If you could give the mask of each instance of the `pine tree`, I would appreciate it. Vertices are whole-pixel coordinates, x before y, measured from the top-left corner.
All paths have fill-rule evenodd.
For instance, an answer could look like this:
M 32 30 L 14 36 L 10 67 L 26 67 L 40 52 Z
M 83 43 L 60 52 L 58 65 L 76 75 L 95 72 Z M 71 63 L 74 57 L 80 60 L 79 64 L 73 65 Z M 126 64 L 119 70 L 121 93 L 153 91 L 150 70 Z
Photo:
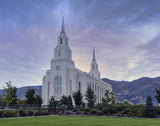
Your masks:
M 80 90 L 78 90 L 78 91 L 73 93 L 73 97 L 76 107 L 80 108 L 80 107 L 82 104 L 82 98 L 83 98 L 82 94 Z
M 35 93 L 35 90 L 30 88 L 29 86 L 28 89 L 25 93 L 26 100 L 26 104 L 34 104 L 35 96 L 34 97 Z
M 67 108 L 68 110 L 72 110 L 73 109 L 73 105 L 71 96 L 70 95 L 67 99 Z
M 17 98 L 16 91 L 17 93 L 17 88 L 12 86 L 12 84 L 9 80 L 9 82 L 6 82 L 7 88 L 6 86 L 4 92 L 6 92 L 5 97 L 5 102 L 8 104 L 17 104 Z
M 157 96 L 156 94 L 155 97 L 158 103 L 160 103 L 160 87 L 158 90 L 156 87 L 156 92 Z
M 152 104 L 152 100 L 150 96 L 148 96 L 146 100 L 145 114 L 145 116 L 151 118 L 155 117 L 155 112 Z
M 87 102 L 88 100 L 88 107 L 90 108 L 94 108 L 94 105 L 96 101 L 96 96 L 94 95 L 94 91 L 92 90 L 90 86 L 87 88 L 87 90 L 85 95 L 86 97 Z

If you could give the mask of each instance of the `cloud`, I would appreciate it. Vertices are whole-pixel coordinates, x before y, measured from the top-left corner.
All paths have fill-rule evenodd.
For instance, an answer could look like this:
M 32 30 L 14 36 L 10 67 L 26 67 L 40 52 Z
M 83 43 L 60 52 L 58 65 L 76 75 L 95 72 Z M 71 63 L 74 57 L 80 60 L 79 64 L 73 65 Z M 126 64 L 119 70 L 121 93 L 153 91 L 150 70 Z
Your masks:
M 11 81 L 18 87 L 25 85 L 40 85 L 42 77 L 45 73 L 45 70 L 49 68 L 51 58 L 53 58 L 54 49 L 57 43 L 57 38 L 61 28 L 61 13 L 65 11 L 65 22 L 66 32 L 69 39 L 69 46 L 72 48 L 73 58 L 77 67 L 85 71 L 89 71 L 92 58 L 92 48 L 96 48 L 96 57 L 102 77 L 107 77 L 116 80 L 132 80 L 139 77 L 148 76 L 152 77 L 160 75 L 159 68 L 159 42 L 160 38 L 159 35 L 160 29 L 159 24 L 160 20 L 159 7 L 160 1 L 158 0 L 150 1 L 152 0 L 133 0 L 135 1 L 127 0 L 116 1 L 108 0 L 83 0 L 79 1 L 75 0 L 65 0 L 61 1 L 53 0 L 49 0 L 45 1 L 41 0 L 29 0 L 25 1 L 17 0 L 12 1 L 6 0 L 4 1 L 0 1 L 0 47 L 0 89 L 4 86 L 6 81 Z

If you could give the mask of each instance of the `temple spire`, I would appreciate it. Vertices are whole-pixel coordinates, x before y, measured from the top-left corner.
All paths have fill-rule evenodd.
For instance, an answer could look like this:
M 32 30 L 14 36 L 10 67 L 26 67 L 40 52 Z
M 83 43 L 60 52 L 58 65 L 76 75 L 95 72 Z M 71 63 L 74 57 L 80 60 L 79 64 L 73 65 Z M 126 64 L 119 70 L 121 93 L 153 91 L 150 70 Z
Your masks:
M 64 20 L 64 11 L 62 14 L 62 26 L 61 33 L 65 33 Z
M 95 49 L 93 47 L 93 61 L 95 61 Z

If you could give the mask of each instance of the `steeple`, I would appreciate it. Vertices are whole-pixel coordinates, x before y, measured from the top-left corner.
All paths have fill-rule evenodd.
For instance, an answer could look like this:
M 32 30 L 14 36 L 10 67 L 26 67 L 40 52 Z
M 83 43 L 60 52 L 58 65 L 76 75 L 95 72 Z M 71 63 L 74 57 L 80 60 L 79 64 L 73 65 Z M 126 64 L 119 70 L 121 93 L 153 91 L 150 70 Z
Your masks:
M 93 47 L 93 61 L 95 61 L 95 49 Z
M 91 68 L 89 74 L 97 78 L 100 78 L 100 73 L 98 69 L 98 65 L 95 58 L 95 49 L 93 47 L 93 57 L 91 65 Z
M 62 14 L 62 26 L 61 33 L 65 33 L 65 29 L 64 22 L 64 11 Z

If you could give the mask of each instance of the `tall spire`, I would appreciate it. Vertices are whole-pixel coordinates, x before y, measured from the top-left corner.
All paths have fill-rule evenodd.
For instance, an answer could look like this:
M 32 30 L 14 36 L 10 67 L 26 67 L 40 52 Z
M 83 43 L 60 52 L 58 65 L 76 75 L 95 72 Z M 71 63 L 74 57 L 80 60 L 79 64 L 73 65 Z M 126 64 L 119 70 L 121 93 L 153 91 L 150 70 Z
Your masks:
M 93 47 L 93 61 L 95 61 L 95 49 Z
M 62 14 L 62 26 L 61 33 L 65 33 L 64 20 L 64 11 Z

